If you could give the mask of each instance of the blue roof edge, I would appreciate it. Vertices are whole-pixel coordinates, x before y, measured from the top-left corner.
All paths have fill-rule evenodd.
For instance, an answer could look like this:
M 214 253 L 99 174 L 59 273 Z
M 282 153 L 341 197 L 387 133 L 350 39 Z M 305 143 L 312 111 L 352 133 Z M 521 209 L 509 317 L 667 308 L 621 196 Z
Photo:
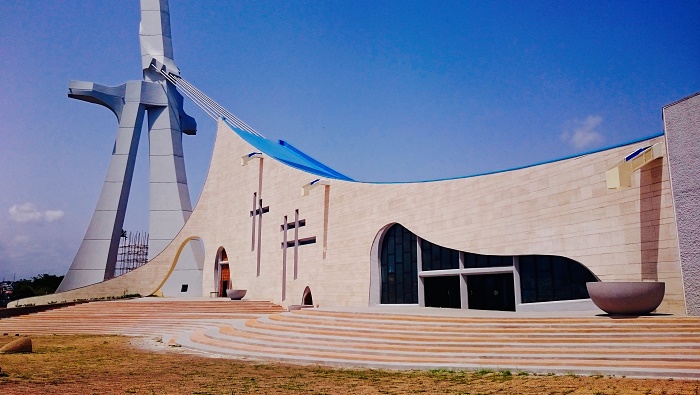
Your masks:
M 419 183 L 445 181 L 470 178 L 507 172 L 529 168 L 556 162 L 567 160 L 584 156 L 629 145 L 638 143 L 655 138 L 663 136 L 665 132 L 661 132 L 626 142 L 612 145 L 563 157 L 539 162 L 531 164 L 504 169 L 479 173 L 463 176 L 449 177 L 438 179 L 414 181 L 390 182 L 371 182 L 357 181 L 360 182 L 378 184 L 384 184 Z
M 327 166 L 306 154 L 289 143 L 283 140 L 279 140 L 280 144 L 286 147 L 320 168 L 323 169 L 330 174 L 334 174 L 335 178 L 347 181 L 356 181 L 351 178 Z
M 469 178 L 502 173 L 534 167 L 551 163 L 567 160 L 637 143 L 663 136 L 664 132 L 657 133 L 630 141 L 616 144 L 563 157 L 505 169 L 472 174 L 463 176 L 449 177 L 436 179 L 412 181 L 361 181 L 355 180 L 327 166 L 283 140 L 276 143 L 261 136 L 256 136 L 248 132 L 244 131 L 233 125 L 225 119 L 222 118 L 231 129 L 247 142 L 264 153 L 287 165 L 318 176 L 327 177 L 352 182 L 360 182 L 370 184 L 399 184 L 420 183 L 444 181 Z M 262 139 L 272 144 L 276 144 L 287 149 L 296 155 L 316 166 L 317 169 L 306 166 L 300 163 L 295 163 L 278 157 L 272 153 L 255 144 L 255 139 Z
M 221 118 L 227 125 L 232 130 L 245 141 L 263 153 L 289 166 L 297 169 L 317 176 L 348 181 L 354 181 L 353 179 L 325 165 L 294 147 L 289 143 L 282 140 L 275 142 L 266 138 L 243 130 L 233 125 L 226 118 Z M 272 152 L 279 149 L 284 151 Z

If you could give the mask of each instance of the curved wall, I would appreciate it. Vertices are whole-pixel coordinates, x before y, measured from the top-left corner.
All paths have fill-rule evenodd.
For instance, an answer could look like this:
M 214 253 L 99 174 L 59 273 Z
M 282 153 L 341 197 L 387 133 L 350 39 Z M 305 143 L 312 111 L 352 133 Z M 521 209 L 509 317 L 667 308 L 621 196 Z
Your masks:
M 210 170 L 197 206 L 185 226 L 163 253 L 128 277 L 124 276 L 87 288 L 105 294 L 114 280 L 122 285 L 158 283 L 172 262 L 177 249 L 187 237 L 199 236 L 206 246 L 202 284 L 205 297 L 214 289 L 214 264 L 218 246 L 227 246 L 234 289 L 248 289 L 248 298 L 269 300 L 286 305 L 295 303 L 307 285 L 314 290 L 314 302 L 322 306 L 368 306 L 370 299 L 371 248 L 379 231 L 389 224 L 400 223 L 412 232 L 444 247 L 486 255 L 553 255 L 566 256 L 583 264 L 603 281 L 659 280 L 667 282 L 667 296 L 658 311 L 684 313 L 684 303 L 678 257 L 677 239 L 665 157 L 649 164 L 633 175 L 632 189 L 610 190 L 606 188 L 605 171 L 635 149 L 660 141 L 664 137 L 566 160 L 508 172 L 469 178 L 420 183 L 396 184 L 378 184 L 331 180 L 330 185 L 312 189 L 307 197 L 300 194 L 301 187 L 319 177 L 288 167 L 266 156 L 241 165 L 241 157 L 256 150 L 220 121 Z M 284 233 L 288 240 L 315 238 L 315 243 L 297 246 L 295 271 L 293 245 L 283 249 Z M 296 209 L 303 224 L 282 232 L 283 222 L 294 223 Z M 261 197 L 265 210 L 260 221 L 258 201 Z
M 215 245 L 230 245 L 229 256 L 237 275 L 234 287 L 248 289 L 251 298 L 269 299 L 288 305 L 290 296 L 302 294 L 306 284 L 313 288 L 316 304 L 340 306 L 363 306 L 369 303 L 370 251 L 378 231 L 388 224 L 399 222 L 414 233 L 423 235 L 433 243 L 458 250 L 491 255 L 521 255 L 540 254 L 565 256 L 582 263 L 603 281 L 620 280 L 630 281 L 655 280 L 667 282 L 667 296 L 660 310 L 682 312 L 684 308 L 666 159 L 657 160 L 634 174 L 633 187 L 625 190 L 607 190 L 604 172 L 634 149 L 660 141 L 662 137 L 644 142 L 554 163 L 509 172 L 470 178 L 423 183 L 395 184 L 374 184 L 331 180 L 331 185 L 315 189 L 306 197 L 301 197 L 300 188 L 317 177 L 290 168 L 266 157 L 241 166 L 240 157 L 255 150 L 221 123 L 212 165 L 203 196 L 188 226 Z M 296 209 L 306 224 L 298 229 L 299 238 L 316 236 L 316 243 L 298 247 L 297 279 L 293 278 L 293 257 L 288 248 L 284 301 L 282 293 L 283 234 L 280 230 L 285 215 L 290 222 Z M 255 192 L 270 211 L 264 214 L 260 256 L 261 276 L 256 276 L 258 250 L 251 251 L 252 226 L 250 213 Z

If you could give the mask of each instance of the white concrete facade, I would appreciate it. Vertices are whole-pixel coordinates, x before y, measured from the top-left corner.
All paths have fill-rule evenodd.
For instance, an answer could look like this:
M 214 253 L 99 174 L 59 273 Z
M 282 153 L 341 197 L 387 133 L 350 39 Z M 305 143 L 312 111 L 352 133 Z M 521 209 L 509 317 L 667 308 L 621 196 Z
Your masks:
M 665 135 L 564 160 L 495 174 L 439 181 L 391 184 L 354 182 L 327 172 L 308 173 L 291 161 L 276 160 L 273 150 L 294 150 L 251 135 L 220 120 L 208 175 L 196 208 L 191 209 L 182 149 L 182 134 L 195 134 L 196 122 L 183 111 L 179 71 L 174 61 L 167 0 L 141 0 L 140 36 L 144 81 L 131 81 L 117 88 L 72 81 L 69 96 L 102 105 L 114 112 L 120 122 L 115 150 L 94 217 L 58 294 L 21 300 L 15 305 L 120 296 L 126 294 L 206 297 L 221 291 L 220 273 L 230 273 L 229 287 L 248 290 L 247 298 L 269 300 L 283 305 L 300 304 L 305 291 L 310 289 L 315 304 L 330 306 L 368 306 L 382 303 L 382 274 L 380 252 L 384 235 L 393 224 L 400 224 L 416 237 L 415 248 L 420 252 L 421 240 L 459 252 L 459 265 L 440 271 L 423 270 L 419 252 L 415 265 L 416 305 L 426 305 L 427 285 L 437 277 L 458 277 L 459 301 L 463 308 L 469 305 L 469 276 L 505 274 L 512 277 L 513 299 L 516 311 L 574 310 L 591 308 L 590 300 L 526 301 L 521 293 L 522 257 L 539 255 L 567 258 L 586 268 L 600 281 L 665 281 L 667 295 L 657 311 L 700 315 L 700 284 L 698 195 L 700 190 L 697 174 L 700 95 L 691 96 L 664 108 Z M 150 231 L 148 264 L 112 279 L 143 116 L 148 116 L 150 159 Z M 653 157 L 613 174 L 620 189 L 609 189 L 607 171 L 625 161 L 629 153 L 653 146 Z M 510 257 L 512 265 L 486 268 L 465 267 L 466 254 Z
M 190 240 L 200 240 L 205 248 L 201 279 L 180 277 L 175 281 L 200 290 L 205 298 L 218 289 L 217 264 L 222 247 L 227 252 L 232 288 L 248 290 L 247 298 L 273 301 L 283 305 L 300 304 L 306 286 L 311 290 L 314 303 L 323 306 L 367 306 L 378 302 L 379 261 L 376 251 L 382 230 L 397 222 L 418 236 L 440 246 L 480 254 L 520 256 L 530 254 L 563 256 L 581 263 L 602 281 L 665 281 L 667 294 L 657 312 L 685 314 L 686 308 L 676 222 L 667 154 L 634 172 L 631 187 L 619 190 L 607 189 L 605 171 L 636 149 L 665 141 L 665 136 L 569 159 L 496 174 L 433 182 L 383 184 L 333 180 L 301 194 L 302 187 L 320 177 L 291 167 L 264 154 L 241 165 L 241 157 L 260 150 L 246 142 L 224 122 L 220 122 L 210 167 L 202 194 L 188 221 L 168 246 L 145 266 L 112 280 L 64 293 L 19 302 L 32 303 L 115 296 L 127 293 L 156 294 L 171 275 L 182 250 Z M 518 304 L 518 311 L 586 308 L 590 305 L 580 301 Z M 282 242 L 315 237 L 315 243 L 297 246 L 296 265 L 293 242 L 284 252 Z M 250 214 L 261 206 L 267 209 L 261 216 Z M 518 271 L 516 266 L 495 271 Z M 304 226 L 293 227 L 296 217 Z

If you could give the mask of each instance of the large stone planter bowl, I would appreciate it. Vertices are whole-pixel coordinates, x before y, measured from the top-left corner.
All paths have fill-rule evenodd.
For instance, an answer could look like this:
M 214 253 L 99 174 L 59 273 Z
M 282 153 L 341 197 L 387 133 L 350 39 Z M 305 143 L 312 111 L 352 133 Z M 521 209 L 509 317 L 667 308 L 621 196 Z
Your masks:
M 658 307 L 663 299 L 665 291 L 665 282 L 589 282 L 586 283 L 589 294 L 594 304 L 602 310 L 612 315 L 645 315 L 650 313 Z
M 247 290 L 227 289 L 226 292 L 227 296 L 232 300 L 241 300 L 246 294 Z

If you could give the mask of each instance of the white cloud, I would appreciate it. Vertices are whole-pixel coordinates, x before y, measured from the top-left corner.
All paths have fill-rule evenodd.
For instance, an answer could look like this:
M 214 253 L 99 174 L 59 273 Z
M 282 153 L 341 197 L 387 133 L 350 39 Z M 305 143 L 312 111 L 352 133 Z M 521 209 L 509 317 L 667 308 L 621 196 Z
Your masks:
M 44 219 L 48 222 L 52 222 L 58 220 L 63 217 L 65 213 L 64 212 L 63 210 L 46 210 L 44 213 Z
M 14 221 L 21 224 L 26 223 L 34 223 L 43 221 L 48 222 L 52 222 L 58 220 L 64 216 L 65 214 L 63 210 L 47 210 L 43 212 L 39 211 L 34 204 L 30 202 L 13 205 L 9 210 L 10 218 Z
M 18 223 L 38 222 L 42 220 L 42 215 L 31 202 L 21 204 L 12 206 L 9 210 L 10 215 L 12 220 Z
M 598 129 L 603 121 L 603 117 L 596 115 L 589 115 L 584 121 L 576 120 L 569 122 L 570 126 L 566 128 L 561 135 L 561 139 L 576 149 L 588 148 L 596 145 L 604 141 L 604 137 Z

